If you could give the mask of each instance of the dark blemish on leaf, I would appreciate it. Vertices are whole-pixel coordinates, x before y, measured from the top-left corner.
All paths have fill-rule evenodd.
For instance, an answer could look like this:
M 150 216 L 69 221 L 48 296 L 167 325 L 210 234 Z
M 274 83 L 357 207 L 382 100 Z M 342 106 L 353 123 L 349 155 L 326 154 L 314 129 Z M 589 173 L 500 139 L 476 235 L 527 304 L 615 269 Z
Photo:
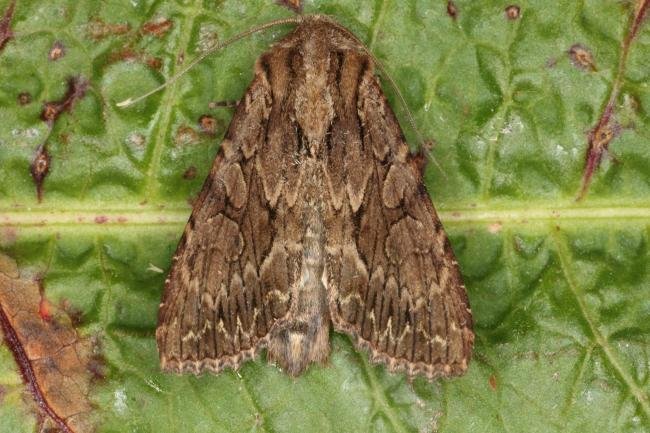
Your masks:
M 505 8 L 505 15 L 508 20 L 516 20 L 520 18 L 521 12 L 520 7 L 517 5 L 510 5 Z
M 180 146 L 185 145 L 193 144 L 197 143 L 200 139 L 198 133 L 192 128 L 185 125 L 181 125 L 177 130 L 174 138 L 175 144 Z
M 62 112 L 71 110 L 76 102 L 84 96 L 88 86 L 88 81 L 82 77 L 79 76 L 68 79 L 68 90 L 62 99 L 57 101 L 50 101 L 45 103 L 41 115 L 41 119 L 47 122 L 51 127 L 60 115 Z
M 147 34 L 152 35 L 159 38 L 164 36 L 173 26 L 173 22 L 171 20 L 161 17 L 154 21 L 148 22 L 142 25 L 141 32 L 143 34 Z
M 453 20 L 457 19 L 458 13 L 458 9 L 454 2 L 450 0 L 447 2 L 447 6 L 446 8 L 448 16 L 450 16 Z
M 153 69 L 159 70 L 162 66 L 162 59 L 148 55 L 141 52 L 137 52 L 130 48 L 125 48 L 115 52 L 111 52 L 108 59 L 108 63 L 114 63 L 124 61 L 137 61 L 145 63 L 148 66 Z
M 556 57 L 552 57 L 547 60 L 545 65 L 546 65 L 547 68 L 554 68 L 557 64 L 557 59 Z
M 128 218 L 124 217 L 125 216 L 121 216 L 117 218 L 117 222 L 121 224 L 128 222 Z
M 497 387 L 497 380 L 495 376 L 496 375 L 490 375 L 488 382 L 490 387 L 493 391 L 496 391 Z
M 65 55 L 65 48 L 62 42 L 58 41 L 56 41 L 53 45 L 49 52 L 48 57 L 49 61 L 55 61 L 61 58 Z
M 302 13 L 303 9 L 303 7 L 302 0 L 277 0 L 276 2 L 278 5 L 286 7 L 298 14 Z
M 187 180 L 191 180 L 195 178 L 197 173 L 197 170 L 195 166 L 191 166 L 187 168 L 183 174 L 183 178 Z
M 140 60 L 140 56 L 137 52 L 130 48 L 124 48 L 116 52 L 111 52 L 108 58 L 108 63 L 112 63 L 120 61 L 136 60 Z
M 36 185 L 37 193 L 37 197 L 39 204 L 42 200 L 43 192 L 43 182 L 49 171 L 51 159 L 49 154 L 45 145 L 40 145 L 30 167 L 30 172 Z
M 15 0 L 9 4 L 9 5 L 5 11 L 4 15 L 0 21 L 0 51 L 2 51 L 9 40 L 13 38 L 14 35 L 11 29 L 11 22 L 14 14 L 15 8 Z
M 591 52 L 588 48 L 581 44 L 573 44 L 568 51 L 569 56 L 573 65 L 580 69 L 594 71 L 596 70 L 595 64 L 593 56 Z
M 28 92 L 22 92 L 18 95 L 17 100 L 19 104 L 19 105 L 24 106 L 32 102 L 32 97 L 30 93 Z
M 157 57 L 147 57 L 145 61 L 147 65 L 151 68 L 156 70 L 160 70 L 162 66 L 162 59 L 161 59 Z
M 101 216 L 96 216 L 94 219 L 95 223 L 99 224 L 103 224 L 107 222 L 109 218 L 103 215 L 99 215 Z
M 4 400 L 4 398 L 6 394 L 6 390 L 4 386 L 0 385 L 0 404 L 2 404 Z
M 86 28 L 87 35 L 92 39 L 97 41 L 113 35 L 121 35 L 126 33 L 130 30 L 130 26 L 127 24 L 109 24 L 100 19 L 96 18 L 89 22 Z
M 215 135 L 217 126 L 217 122 L 215 118 L 209 115 L 201 115 L 198 122 L 199 123 L 199 127 L 202 132 L 209 135 Z
M 106 377 L 106 370 L 107 372 L 106 362 L 103 356 L 99 355 L 93 355 L 89 360 L 86 369 L 91 373 L 93 382 L 98 382 L 103 381 Z

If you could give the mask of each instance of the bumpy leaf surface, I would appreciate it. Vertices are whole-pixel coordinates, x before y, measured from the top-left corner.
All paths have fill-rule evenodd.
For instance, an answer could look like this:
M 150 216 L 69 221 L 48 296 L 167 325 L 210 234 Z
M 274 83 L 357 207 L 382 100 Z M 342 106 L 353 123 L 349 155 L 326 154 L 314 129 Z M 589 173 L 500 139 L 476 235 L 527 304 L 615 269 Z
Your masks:
M 210 102 L 239 99 L 252 77 L 255 58 L 290 29 L 283 26 L 251 37 L 212 56 L 163 91 L 126 110 L 114 104 L 158 85 L 215 41 L 292 12 L 272 1 L 37 1 L 19 0 L 0 28 L 0 249 L 18 262 L 22 278 L 41 277 L 46 299 L 77 318 L 79 335 L 95 339 L 100 360 L 90 392 L 99 432 L 520 432 L 650 432 L 650 100 L 650 32 L 644 20 L 647 1 L 521 0 L 515 10 L 502 1 L 398 1 L 309 0 L 304 12 L 330 14 L 360 37 L 394 78 L 423 135 L 437 140 L 431 152 L 441 169 L 431 163 L 426 173 L 427 185 L 458 255 L 476 322 L 476 353 L 465 377 L 431 383 L 418 379 L 411 383 L 368 362 L 366 354 L 355 351 L 346 336 L 334 334 L 331 362 L 294 380 L 261 359 L 219 376 L 177 376 L 160 374 L 154 336 L 158 304 L 172 253 L 233 111 Z M 23 382 L 8 344 L 0 345 L 0 432 L 36 432 L 43 415 Z M 610 108 L 612 136 L 583 198 L 578 201 L 589 149 L 589 135 Z M 418 143 L 393 88 L 384 86 L 414 148 Z M 68 92 L 71 76 L 87 81 L 85 91 L 75 97 Z M 42 120 L 44 104 L 55 100 L 62 111 L 48 121 Z M 0 0 L 0 12 L 10 9 L 10 1 Z

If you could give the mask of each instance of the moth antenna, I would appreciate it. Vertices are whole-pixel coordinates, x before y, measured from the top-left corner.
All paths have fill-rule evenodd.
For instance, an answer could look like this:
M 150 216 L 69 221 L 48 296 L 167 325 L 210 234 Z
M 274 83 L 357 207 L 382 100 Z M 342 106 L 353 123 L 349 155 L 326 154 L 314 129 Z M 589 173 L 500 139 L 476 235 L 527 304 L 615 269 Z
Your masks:
M 176 81 L 182 76 L 207 57 L 212 54 L 239 40 L 251 35 L 265 30 L 272 27 L 287 24 L 300 24 L 303 20 L 303 16 L 294 17 L 274 20 L 247 30 L 216 44 L 190 62 L 187 66 L 159 86 L 136 98 L 130 98 L 116 103 L 116 106 L 121 108 L 130 106 L 142 100 L 163 89 Z
M 405 110 L 408 123 L 410 124 L 411 129 L 415 132 L 421 148 L 426 150 L 425 154 L 429 160 L 431 160 L 440 171 L 446 179 L 447 178 L 446 174 L 442 167 L 431 153 L 429 148 L 433 147 L 427 144 L 430 140 L 425 139 L 416 124 L 413 116 L 397 84 L 378 59 L 364 46 L 364 48 L 368 54 L 374 61 L 381 73 L 383 77 L 385 77 L 393 88 L 401 104 Z

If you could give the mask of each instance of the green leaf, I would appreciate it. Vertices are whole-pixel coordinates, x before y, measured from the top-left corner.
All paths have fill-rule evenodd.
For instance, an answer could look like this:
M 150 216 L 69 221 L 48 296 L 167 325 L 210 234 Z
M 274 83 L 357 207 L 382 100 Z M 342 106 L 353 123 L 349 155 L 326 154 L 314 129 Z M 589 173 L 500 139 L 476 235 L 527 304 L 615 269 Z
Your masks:
M 650 68 L 650 32 L 644 22 L 629 45 L 629 58 L 618 67 L 637 8 L 645 8 L 647 1 L 625 2 L 521 0 L 519 18 L 507 19 L 504 1 L 456 0 L 457 18 L 447 15 L 447 2 L 422 0 L 394 1 L 313 0 L 306 3 L 306 12 L 330 14 L 365 42 L 398 84 L 422 134 L 437 139 L 432 153 L 442 170 L 429 166 L 425 179 L 459 259 L 475 317 L 476 348 L 468 373 L 463 377 L 429 383 L 419 378 L 409 384 L 405 377 L 369 363 L 366 353 L 356 351 L 346 336 L 333 333 L 331 362 L 294 380 L 259 358 L 236 372 L 198 378 L 160 374 L 154 335 L 157 311 L 166 271 L 191 208 L 233 111 L 209 106 L 210 101 L 238 100 L 252 78 L 255 58 L 290 29 L 286 26 L 249 37 L 212 56 L 163 91 L 129 109 L 116 108 L 115 102 L 144 93 L 178 72 L 180 56 L 187 62 L 215 37 L 220 40 L 292 12 L 270 1 L 66 1 L 47 2 L 20 0 L 10 24 L 14 35 L 0 52 L 0 248 L 17 260 L 23 275 L 42 275 L 46 295 L 54 304 L 66 303 L 81 314 L 80 334 L 98 339 L 107 373 L 95 381 L 90 398 L 96 407 L 99 432 L 385 432 L 516 432 L 650 432 L 650 140 Z M 0 345 L 0 432 L 36 432 L 37 412 L 8 348 Z M 584 169 L 588 134 L 601 118 L 616 82 L 621 84 L 613 106 L 618 129 L 584 199 L 576 202 Z M 83 76 L 90 84 L 85 96 L 55 121 L 52 131 L 39 117 L 44 102 L 62 99 L 71 76 Z M 40 144 L 46 142 L 51 161 L 40 204 L 29 168 Z M 578 68 L 566 53 L 576 43 L 593 54 L 595 69 Z M 392 87 L 384 87 L 413 147 L 418 144 Z M 216 137 L 202 132 L 197 121 L 205 113 L 216 119 Z M 172 27 L 158 36 L 144 31 L 142 24 L 170 20 Z M 66 50 L 59 60 L 48 60 L 48 52 L 58 40 Z M 28 92 L 31 103 L 18 102 Z M 10 2 L 0 0 L 2 12 Z

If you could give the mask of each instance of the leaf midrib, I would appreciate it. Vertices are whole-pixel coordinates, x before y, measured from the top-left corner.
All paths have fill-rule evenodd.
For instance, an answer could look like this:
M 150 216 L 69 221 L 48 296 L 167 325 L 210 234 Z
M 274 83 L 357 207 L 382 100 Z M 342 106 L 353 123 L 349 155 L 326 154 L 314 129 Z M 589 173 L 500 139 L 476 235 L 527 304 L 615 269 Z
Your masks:
M 182 226 L 187 222 L 191 209 L 187 206 L 172 206 L 163 208 L 151 206 L 137 206 L 129 207 L 121 206 L 109 207 L 105 206 L 87 207 L 75 209 L 68 207 L 64 210 L 56 207 L 40 207 L 36 208 L 12 209 L 0 209 L 0 227 L 40 227 L 65 226 L 82 227 L 87 226 L 120 227 L 158 225 Z M 650 220 L 650 205 L 645 206 L 583 207 L 528 207 L 496 208 L 492 209 L 482 208 L 447 208 L 439 213 L 441 220 L 448 226 L 477 223 L 526 224 L 535 222 L 562 221 L 587 221 Z

